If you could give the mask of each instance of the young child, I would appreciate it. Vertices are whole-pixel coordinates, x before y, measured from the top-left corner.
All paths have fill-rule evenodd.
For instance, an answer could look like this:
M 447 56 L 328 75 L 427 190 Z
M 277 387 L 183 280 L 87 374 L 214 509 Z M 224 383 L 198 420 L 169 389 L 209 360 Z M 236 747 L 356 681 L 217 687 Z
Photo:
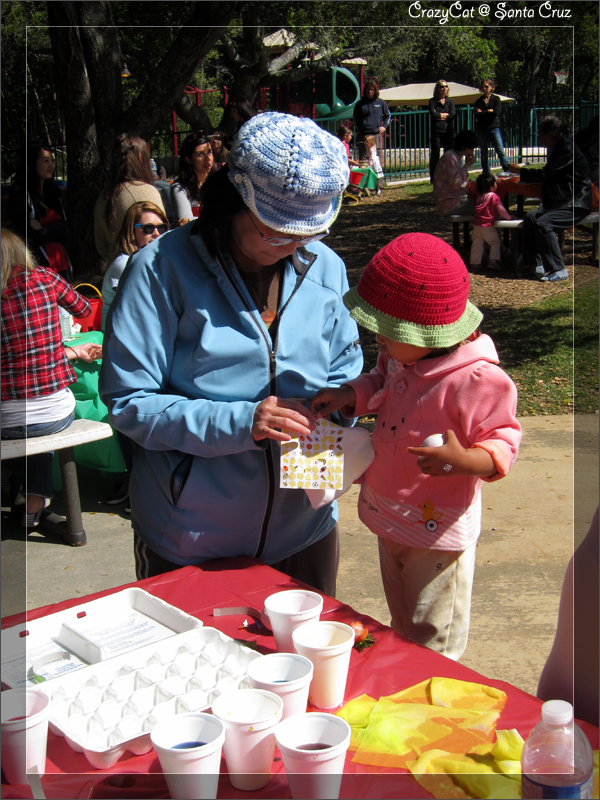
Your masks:
M 475 206 L 473 224 L 473 239 L 470 257 L 470 266 L 475 269 L 480 268 L 485 241 L 490 245 L 490 253 L 488 267 L 495 270 L 501 270 L 500 256 L 501 246 L 498 231 L 492 226 L 499 216 L 505 219 L 512 218 L 496 193 L 497 185 L 496 178 L 491 173 L 485 172 L 478 176 L 476 183 L 478 193 Z
M 368 165 L 376 174 L 378 179 L 377 184 L 376 194 L 380 195 L 384 180 L 384 174 L 377 150 L 375 139 L 374 135 L 366 135 L 364 139 L 368 152 Z
M 350 143 L 353 137 L 352 131 L 349 127 L 345 126 L 340 126 L 337 132 L 337 137 L 342 143 L 346 151 L 349 166 L 359 166 L 359 162 L 351 157 L 350 152 Z
M 372 437 L 376 458 L 364 475 L 359 500 L 359 518 L 378 536 L 381 574 L 394 630 L 457 661 L 467 645 L 476 544 L 481 524 L 481 481 L 493 482 L 505 476 L 516 459 L 522 432 L 516 418 L 517 392 L 512 380 L 499 367 L 493 340 L 477 331 L 483 314 L 468 301 L 469 274 L 461 258 L 449 244 L 430 234 L 410 233 L 398 237 L 380 251 L 367 266 L 357 286 L 345 294 L 344 302 L 357 322 L 375 333 L 381 351 L 375 369 L 338 388 L 323 388 L 310 400 L 309 409 L 321 418 L 339 409 L 347 418 L 375 412 L 379 417 Z M 426 438 L 444 432 L 446 441 L 442 446 L 420 446 Z

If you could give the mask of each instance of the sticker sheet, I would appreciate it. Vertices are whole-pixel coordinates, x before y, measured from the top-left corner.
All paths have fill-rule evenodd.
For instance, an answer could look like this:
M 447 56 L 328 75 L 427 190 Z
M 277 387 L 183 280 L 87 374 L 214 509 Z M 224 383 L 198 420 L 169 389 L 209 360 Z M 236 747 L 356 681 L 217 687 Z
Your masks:
M 315 430 L 308 436 L 295 436 L 288 442 L 281 443 L 280 487 L 302 489 L 341 489 L 343 481 L 343 448 L 344 428 L 324 419 L 319 419 Z

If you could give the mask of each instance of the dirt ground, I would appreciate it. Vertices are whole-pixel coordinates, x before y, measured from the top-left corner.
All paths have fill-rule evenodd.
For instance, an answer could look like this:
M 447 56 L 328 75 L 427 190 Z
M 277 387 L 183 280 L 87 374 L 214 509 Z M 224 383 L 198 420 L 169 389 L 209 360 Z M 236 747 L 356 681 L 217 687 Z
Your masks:
M 452 225 L 440 217 L 435 208 L 432 192 L 419 194 L 409 186 L 385 189 L 380 196 L 363 197 L 357 206 L 344 205 L 326 242 L 345 260 L 350 286 L 356 285 L 368 261 L 386 244 L 399 235 L 413 231 L 427 232 L 438 236 L 452 244 Z M 598 263 L 594 263 L 591 247 L 592 235 L 588 228 L 579 228 L 572 232 L 566 232 L 564 257 L 571 276 L 569 280 L 553 284 L 515 276 L 510 267 L 505 267 L 501 273 L 485 271 L 471 275 L 470 300 L 480 308 L 518 308 L 585 283 L 598 275 Z M 373 337 L 363 337 L 362 345 L 365 353 L 365 367 L 369 369 L 374 366 L 377 350 Z M 468 252 L 460 251 L 465 263 L 469 263 Z M 516 205 L 510 209 L 516 217 Z

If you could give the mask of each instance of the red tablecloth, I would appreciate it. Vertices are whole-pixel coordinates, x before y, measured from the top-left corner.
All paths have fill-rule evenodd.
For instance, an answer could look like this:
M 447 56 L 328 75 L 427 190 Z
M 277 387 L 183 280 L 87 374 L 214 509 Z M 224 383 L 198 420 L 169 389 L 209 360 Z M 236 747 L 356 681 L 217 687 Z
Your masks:
M 498 181 L 497 188 L 497 194 L 504 203 L 506 195 L 511 194 L 519 196 L 541 198 L 542 192 L 542 183 L 522 183 L 517 175 L 516 176 Z
M 352 652 L 345 702 L 365 693 L 377 698 L 394 693 L 434 676 L 454 678 L 494 686 L 507 693 L 508 701 L 497 725 L 499 729 L 517 728 L 525 739 L 540 717 L 540 701 L 507 683 L 488 678 L 406 639 L 391 630 L 330 597 L 325 597 L 322 617 L 348 623 L 359 618 L 377 638 L 377 645 L 362 652 Z M 198 618 L 206 625 L 217 628 L 233 638 L 256 642 L 263 653 L 275 651 L 273 636 L 253 624 L 240 631 L 244 616 L 213 617 L 213 608 L 247 606 L 262 609 L 266 597 L 274 592 L 304 585 L 254 559 L 241 558 L 210 562 L 204 566 L 188 567 L 129 585 L 141 588 Z M 134 756 L 128 751 L 107 774 L 92 768 L 83 754 L 76 753 L 60 738 L 49 732 L 46 771 L 42 784 L 47 798 L 169 798 L 158 760 L 153 751 L 143 756 Z M 378 768 L 354 764 L 348 753 L 340 798 L 430 798 L 409 773 L 398 770 L 385 773 Z M 221 774 L 218 798 L 291 798 L 282 760 L 274 762 L 271 780 L 261 792 L 244 792 L 233 789 L 226 775 Z M 128 587 L 119 587 L 82 598 L 77 598 L 29 612 L 27 619 L 33 619 L 93 600 Z M 30 788 L 2 785 L 2 798 L 31 798 Z M 581 722 L 594 749 L 598 748 L 598 729 Z M 2 619 L 2 629 L 25 622 L 25 613 Z

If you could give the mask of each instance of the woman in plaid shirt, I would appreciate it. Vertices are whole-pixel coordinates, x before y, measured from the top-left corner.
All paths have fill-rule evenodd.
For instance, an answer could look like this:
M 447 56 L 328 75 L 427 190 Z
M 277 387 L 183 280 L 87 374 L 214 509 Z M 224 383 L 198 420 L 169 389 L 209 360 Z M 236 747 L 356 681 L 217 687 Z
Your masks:
M 67 387 L 77 379 L 63 346 L 59 318 L 59 304 L 75 317 L 87 316 L 91 311 L 89 301 L 78 293 L 61 277 L 49 269 L 37 267 L 31 254 L 21 239 L 10 231 L 2 230 L 1 245 L 1 375 L 2 379 L 1 398 L 1 439 L 22 439 L 59 432 L 70 425 L 74 418 L 75 398 Z M 24 527 L 33 527 L 38 524 L 43 509 L 52 497 L 52 453 L 44 453 L 27 458 L 26 503 L 23 519 Z M 14 474 L 24 473 L 24 463 L 9 461 L 6 465 Z

